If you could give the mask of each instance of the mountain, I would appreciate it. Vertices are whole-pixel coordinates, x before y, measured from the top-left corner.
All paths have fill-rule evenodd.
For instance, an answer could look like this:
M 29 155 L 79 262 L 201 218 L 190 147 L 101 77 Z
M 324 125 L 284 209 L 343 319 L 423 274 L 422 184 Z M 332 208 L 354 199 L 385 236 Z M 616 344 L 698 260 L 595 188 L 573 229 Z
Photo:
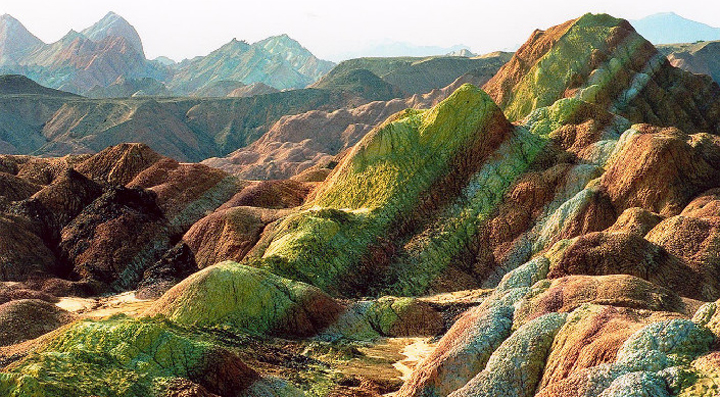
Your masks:
M 166 66 L 171 66 L 177 63 L 177 62 L 169 58 L 164 56 L 161 56 L 156 58 L 155 57 L 154 61 Z
M 25 55 L 43 44 L 42 41 L 32 34 L 17 20 L 7 13 L 0 17 L 0 65 L 15 63 Z
M 342 61 L 357 58 L 380 57 L 425 57 L 443 55 L 468 48 L 463 45 L 457 45 L 449 47 L 429 46 L 421 46 L 406 42 L 397 42 L 389 40 L 385 40 L 359 49 L 349 50 L 333 55 L 332 59 L 336 59 Z
M 255 44 L 269 53 L 273 55 L 280 55 L 296 70 L 313 81 L 317 81 L 336 65 L 332 62 L 321 60 L 316 57 L 299 43 L 291 38 L 286 34 L 281 35 L 270 37 Z
M 720 40 L 720 28 L 714 27 L 698 22 L 684 18 L 672 12 L 654 14 L 639 20 L 634 20 L 630 22 L 641 35 L 654 44 L 693 43 L 697 41 L 707 41 Z
M 479 54 L 475 54 L 466 48 L 464 48 L 459 50 L 450 52 L 445 55 L 450 56 L 471 57 L 475 57 Z
M 660 52 L 667 56 L 673 66 L 695 73 L 710 75 L 716 82 L 720 83 L 720 41 L 708 41 L 689 44 L 677 44 L 659 45 L 657 46 Z
M 137 32 L 121 17 L 111 13 L 96 24 L 80 33 L 72 30 L 57 42 L 50 44 L 33 41 L 32 50 L 24 51 L 13 57 L 12 62 L 6 61 L 0 62 L 0 73 L 22 74 L 36 81 L 42 85 L 79 94 L 85 93 L 97 86 L 106 87 L 112 84 L 121 77 L 131 79 L 148 77 L 163 81 L 170 72 L 161 66 L 145 59 Z
M 438 57 L 423 59 L 360 60 L 341 66 L 316 88 L 279 92 L 271 87 L 257 83 L 246 86 L 239 82 L 222 80 L 202 83 L 204 87 L 195 92 L 196 98 L 173 98 L 170 90 L 156 79 L 147 78 L 129 79 L 120 77 L 105 87 L 99 83 L 87 90 L 87 96 L 98 99 L 72 98 L 30 98 L 0 97 L 0 120 L 4 120 L 6 127 L 0 137 L 0 150 L 5 153 L 54 155 L 93 153 L 124 142 L 142 142 L 164 155 L 182 161 L 201 161 L 213 157 L 215 166 L 253 178 L 288 177 L 313 165 L 313 159 L 327 158 L 354 144 L 376 123 L 392 114 L 405 101 L 373 105 L 371 111 L 332 112 L 344 107 L 354 108 L 373 101 L 410 97 L 406 93 L 360 66 L 366 66 L 383 74 L 385 78 L 409 89 L 421 90 L 453 80 L 469 70 L 479 77 L 469 80 L 481 85 L 497 71 L 507 58 L 506 54 L 475 59 Z M 297 143 L 287 135 L 296 128 L 293 120 L 288 120 L 259 145 L 251 149 L 254 154 L 249 157 L 243 149 L 270 131 L 283 116 L 301 115 L 306 112 L 318 112 L 311 119 L 319 121 L 316 115 L 331 114 L 318 145 L 307 143 L 312 149 L 295 150 L 293 157 L 284 157 L 283 152 Z M 71 41 L 94 48 L 94 43 L 75 33 Z M 411 100 L 412 106 L 435 104 L 434 100 Z M 273 160 L 260 165 L 260 159 L 271 157 L 288 164 L 276 164 Z M 354 131 L 345 138 L 338 139 L 349 126 Z M 431 94 L 432 98 L 445 97 L 449 92 Z M 283 150 L 266 146 L 284 143 Z M 297 117 L 298 125 L 305 125 L 304 117 Z M 237 48 L 245 46 L 240 42 L 236 42 Z
M 262 83 L 279 90 L 304 88 L 332 69 L 335 64 L 319 60 L 298 43 L 285 35 L 269 38 L 251 45 L 243 41 L 233 40 L 206 56 L 183 61 L 175 66 L 175 72 L 168 86 L 176 92 L 187 95 L 194 95 L 208 85 L 222 81 L 232 81 L 243 84 Z
M 134 27 L 118 14 L 110 12 L 93 25 L 79 32 L 72 30 L 55 43 L 45 44 L 30 33 L 16 20 L 7 14 L 0 18 L 0 74 L 22 74 L 45 86 L 84 95 L 114 97 L 132 95 L 139 92 L 143 95 L 209 95 L 202 91 L 212 84 L 228 81 L 244 85 L 262 83 L 278 90 L 303 88 L 316 81 L 335 65 L 331 62 L 320 60 L 297 42 L 286 35 L 271 37 L 251 45 L 241 41 L 233 40 L 205 57 L 198 57 L 178 63 L 162 57 L 157 60 L 146 60 L 141 39 Z M 229 94 L 231 90 L 227 90 L 222 96 Z M 131 88 L 126 82 L 133 82 Z
M 119 15 L 113 12 L 109 12 L 100 20 L 91 26 L 79 32 L 84 36 L 93 41 L 98 42 L 109 37 L 121 37 L 126 39 L 134 49 L 144 55 L 141 39 L 135 28 Z
M 137 96 L 153 96 L 168 97 L 172 96 L 172 92 L 162 83 L 154 79 L 149 77 L 134 79 L 127 78 L 120 76 L 115 82 L 106 87 L 96 86 L 85 93 L 87 97 L 94 98 L 123 98 Z
M 543 31 L 539 29 L 482 88 L 457 81 L 436 104 L 402 109 L 379 122 L 356 143 L 326 164 L 327 173 L 315 172 L 316 180 L 245 181 L 207 165 L 175 162 L 140 144 L 120 144 L 96 154 L 61 157 L 0 156 L 0 309 L 0 391 L 7 395 L 240 396 L 516 396 L 520 397 L 716 396 L 720 359 L 720 86 L 710 78 L 678 69 L 626 21 L 603 14 L 587 14 Z M 302 128 L 304 142 L 316 131 Z
M 470 58 L 451 56 L 438 56 L 419 58 L 404 57 L 400 58 L 363 58 L 353 59 L 342 62 L 313 86 L 316 87 L 331 87 L 338 80 L 338 76 L 347 76 L 352 70 L 366 70 L 374 74 L 383 81 L 401 91 L 404 96 L 427 93 L 434 89 L 440 89 L 450 84 L 461 75 L 477 70 L 481 71 L 491 77 L 499 67 L 509 60 L 512 54 L 508 53 L 498 52 L 483 56 Z

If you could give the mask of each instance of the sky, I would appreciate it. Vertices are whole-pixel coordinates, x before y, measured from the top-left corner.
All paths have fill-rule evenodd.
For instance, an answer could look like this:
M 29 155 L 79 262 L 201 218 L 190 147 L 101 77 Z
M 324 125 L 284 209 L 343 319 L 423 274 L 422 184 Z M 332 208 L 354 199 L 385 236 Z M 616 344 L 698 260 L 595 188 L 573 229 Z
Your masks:
M 662 0 L 643 1 L 627 0 L 552 0 L 536 1 L 502 0 L 489 1 L 483 0 L 362 0 L 358 1 L 332 0 L 194 0 L 1 0 L 0 14 L 10 14 L 19 20 L 34 34 L 47 43 L 56 41 L 71 29 L 79 31 L 91 25 L 110 11 L 118 13 L 130 22 L 140 34 L 148 59 L 163 55 L 178 60 L 206 54 L 235 38 L 252 43 L 273 35 L 287 33 L 320 58 L 337 61 L 345 53 L 385 41 L 406 42 L 417 45 L 449 47 L 460 44 L 469 47 L 474 53 L 485 53 L 500 50 L 513 50 L 527 39 L 535 28 L 543 29 L 590 12 L 604 12 L 628 19 L 637 19 L 659 12 L 673 12 L 690 19 L 720 27 L 720 2 L 713 0 L 692 1 Z

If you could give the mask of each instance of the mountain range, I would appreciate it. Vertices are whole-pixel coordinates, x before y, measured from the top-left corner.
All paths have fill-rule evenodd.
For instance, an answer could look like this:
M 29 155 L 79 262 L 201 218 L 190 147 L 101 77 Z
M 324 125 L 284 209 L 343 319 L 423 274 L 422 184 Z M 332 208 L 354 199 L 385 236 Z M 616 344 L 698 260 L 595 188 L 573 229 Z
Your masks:
M 0 74 L 22 74 L 45 86 L 83 95 L 170 95 L 192 95 L 200 91 L 208 85 L 220 81 L 233 81 L 237 84 L 247 85 L 262 83 L 279 90 L 304 87 L 316 81 L 335 65 L 331 62 L 319 60 L 297 42 L 285 35 L 273 37 L 251 44 L 234 39 L 209 55 L 177 63 L 149 60 L 145 57 L 141 39 L 134 27 L 119 15 L 110 12 L 98 22 L 81 32 L 71 31 L 55 43 L 45 44 L 32 34 L 17 20 L 7 14 L 0 17 Z M 128 92 L 127 82 L 132 80 L 136 91 Z

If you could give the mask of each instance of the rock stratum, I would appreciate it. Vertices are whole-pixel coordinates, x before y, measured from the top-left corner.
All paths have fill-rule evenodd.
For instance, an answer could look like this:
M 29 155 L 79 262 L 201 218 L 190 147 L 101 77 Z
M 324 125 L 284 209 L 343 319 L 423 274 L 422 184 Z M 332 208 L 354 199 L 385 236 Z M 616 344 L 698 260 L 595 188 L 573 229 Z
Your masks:
M 0 156 L 0 237 L 0 322 L 23 325 L 35 318 L 48 318 L 47 326 L 0 334 L 0 393 L 12 396 L 102 395 L 107 396 L 378 396 L 392 392 L 397 396 L 716 396 L 720 382 L 720 245 L 720 87 L 711 78 L 677 69 L 626 21 L 606 15 L 589 14 L 534 34 L 482 88 L 459 81 L 447 96 L 424 108 L 399 109 L 360 137 L 324 168 L 310 168 L 290 180 L 248 181 L 204 164 L 179 163 L 140 144 L 115 145 L 99 153 L 52 158 Z M 125 291 L 148 298 L 140 309 L 97 313 L 66 310 L 68 298 Z M 419 337 L 429 346 L 421 352 L 414 342 L 393 356 L 391 345 Z

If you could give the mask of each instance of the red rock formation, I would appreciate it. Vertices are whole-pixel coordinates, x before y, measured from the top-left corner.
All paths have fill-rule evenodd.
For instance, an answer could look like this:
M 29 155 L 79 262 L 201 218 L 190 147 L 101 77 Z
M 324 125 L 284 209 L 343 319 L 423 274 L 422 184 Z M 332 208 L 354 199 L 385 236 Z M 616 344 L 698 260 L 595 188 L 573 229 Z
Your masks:
M 720 171 L 708 163 L 697 148 L 692 146 L 691 137 L 674 128 L 659 129 L 647 125 L 635 126 L 639 131 L 603 175 L 601 183 L 618 212 L 633 207 L 640 207 L 664 216 L 678 215 L 694 196 L 712 187 L 720 185 Z M 720 147 L 714 147 L 715 152 L 720 151 Z
M 270 223 L 290 213 L 287 211 L 240 206 L 217 211 L 194 224 L 182 238 L 187 243 L 194 253 L 199 268 L 203 268 L 225 260 L 241 261 L 259 240 L 264 228 Z

